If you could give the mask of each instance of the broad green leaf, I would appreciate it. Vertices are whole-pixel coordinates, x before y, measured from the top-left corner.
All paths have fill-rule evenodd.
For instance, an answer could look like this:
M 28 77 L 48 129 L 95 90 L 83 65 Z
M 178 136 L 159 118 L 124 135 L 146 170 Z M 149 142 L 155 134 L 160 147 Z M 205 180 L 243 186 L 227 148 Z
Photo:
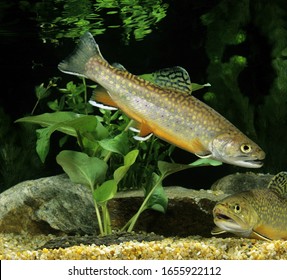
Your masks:
M 50 145 L 50 131 L 49 127 L 47 128 L 36 129 L 37 138 L 36 145 L 36 149 L 37 153 L 40 158 L 40 159 L 44 164 L 47 155 L 49 151 Z
M 45 113 L 40 115 L 34 116 L 29 116 L 21 118 L 15 121 L 16 122 L 27 122 L 41 125 L 42 126 L 48 126 L 61 122 L 65 121 L 72 120 L 78 117 L 85 116 L 71 112 L 55 112 L 53 113 Z
M 136 160 L 137 156 L 138 156 L 139 150 L 131 150 L 124 158 L 124 164 L 125 165 L 121 166 L 114 171 L 114 180 L 116 181 L 117 185 L 120 181 L 125 175 L 129 169 L 131 165 L 133 165 Z
M 168 202 L 168 198 L 165 192 L 164 191 L 161 181 L 162 181 L 160 177 L 155 173 L 153 173 L 152 176 L 152 184 L 153 186 L 157 185 L 153 191 L 153 192 L 147 202 L 145 209 L 152 209 L 156 211 L 158 211 L 162 213 L 165 213 L 167 208 Z M 146 193 L 145 197 L 147 195 Z
M 92 188 L 96 185 L 104 181 L 108 167 L 106 162 L 98 158 L 94 157 L 90 157 L 84 153 L 66 150 L 59 152 L 56 158 L 57 163 L 61 165 L 63 169 L 68 175 L 72 182 L 82 184 L 88 186 Z
M 181 164 L 165 162 L 166 161 L 158 161 L 158 167 L 160 172 L 163 177 L 166 177 L 174 173 L 187 169 L 192 168 L 190 165 Z
M 183 164 L 171 163 L 163 161 L 158 161 L 158 167 L 160 171 L 160 172 L 164 178 L 174 173 L 191 168 L 201 166 L 217 166 L 222 165 L 222 162 L 217 161 L 212 159 L 205 158 L 201 158 L 192 163 L 187 165 Z
M 122 133 L 111 139 L 104 139 L 100 141 L 99 140 L 99 145 L 106 150 L 123 155 L 125 155 L 128 151 L 128 139 L 127 132 L 122 132 Z
M 222 162 L 216 160 L 205 158 L 201 158 L 199 159 L 194 162 L 190 164 L 189 165 L 193 167 L 204 166 L 218 166 L 222 165 Z
M 49 113 L 36 116 L 27 117 L 17 120 L 17 122 L 27 122 L 36 123 L 42 126 L 47 126 L 47 129 L 41 129 L 36 132 L 38 137 L 36 150 L 43 163 L 49 151 L 50 141 L 50 137 L 53 132 L 58 131 L 74 137 L 81 135 L 82 137 L 82 141 L 84 146 L 86 145 L 87 150 L 93 149 L 96 144 L 94 145 L 88 141 L 86 141 L 86 137 L 89 140 L 95 141 L 103 139 L 108 136 L 108 130 L 102 126 L 98 120 L 95 116 L 90 116 L 72 113 L 70 112 L 56 112 L 52 113 Z
M 95 202 L 99 204 L 102 204 L 113 198 L 117 192 L 117 184 L 115 180 L 109 180 L 107 181 L 106 181 L 100 186 L 96 189 L 94 190 L 93 195 Z

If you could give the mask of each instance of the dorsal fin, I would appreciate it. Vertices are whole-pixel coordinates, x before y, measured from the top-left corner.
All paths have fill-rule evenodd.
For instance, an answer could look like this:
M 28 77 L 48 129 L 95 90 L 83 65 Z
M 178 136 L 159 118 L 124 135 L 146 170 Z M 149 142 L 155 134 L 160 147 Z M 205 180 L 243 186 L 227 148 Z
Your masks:
M 187 94 L 191 94 L 192 90 L 192 86 L 188 72 L 183 68 L 179 66 L 174 67 L 161 69 L 157 71 L 150 74 L 146 74 L 140 75 L 140 77 L 153 83 L 156 84 L 161 87 L 164 88 L 175 90 L 187 93 Z
M 111 65 L 119 70 L 126 71 L 127 71 L 125 67 L 121 64 L 116 62 L 112 63 Z
M 287 195 L 287 172 L 280 172 L 272 178 L 268 186 L 268 188 L 278 195 L 278 196 L 282 197 L 286 197 Z

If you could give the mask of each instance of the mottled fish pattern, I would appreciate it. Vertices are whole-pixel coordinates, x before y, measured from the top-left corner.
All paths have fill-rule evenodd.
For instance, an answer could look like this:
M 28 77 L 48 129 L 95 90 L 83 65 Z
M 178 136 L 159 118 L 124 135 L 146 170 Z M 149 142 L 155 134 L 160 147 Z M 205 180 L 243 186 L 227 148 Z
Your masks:
M 216 204 L 213 210 L 214 221 L 217 227 L 211 232 L 214 234 L 218 234 L 226 232 L 230 232 L 239 236 L 265 240 L 271 240 L 280 239 L 287 240 L 287 172 L 281 172 L 273 177 L 268 186 L 268 188 L 262 188 L 254 189 L 229 196 Z

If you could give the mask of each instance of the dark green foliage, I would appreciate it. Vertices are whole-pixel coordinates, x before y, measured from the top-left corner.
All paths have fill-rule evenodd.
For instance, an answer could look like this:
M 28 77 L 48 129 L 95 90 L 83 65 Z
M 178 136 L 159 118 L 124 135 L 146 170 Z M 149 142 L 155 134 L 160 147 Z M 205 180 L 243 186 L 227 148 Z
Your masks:
M 4 112 L 0 107 L 0 192 L 22 181 L 33 178 L 37 178 L 44 174 L 44 166 L 40 161 L 35 151 L 35 145 L 36 139 L 34 129 L 34 127 L 29 124 L 18 126 L 13 125 L 9 117 Z
M 223 0 L 208 13 L 202 16 L 202 23 L 207 26 L 206 52 L 210 61 L 207 71 L 208 79 L 212 86 L 212 92 L 208 92 L 205 96 L 206 101 L 230 120 L 264 149 L 267 155 L 263 169 L 268 172 L 275 173 L 285 169 L 287 164 L 286 155 L 282 151 L 287 141 L 287 93 L 286 71 L 287 67 L 286 53 L 287 41 L 287 22 L 286 15 L 287 1 L 263 1 L 259 0 L 251 1 L 247 0 L 237 1 Z M 276 76 L 272 84 L 265 90 L 268 95 L 264 96 L 255 88 L 249 87 L 248 83 L 252 85 L 252 77 L 248 76 L 244 81 L 247 85 L 240 84 L 240 77 L 250 65 L 249 57 L 245 55 L 250 51 L 252 57 L 257 54 L 252 52 L 253 45 L 247 45 L 248 51 L 243 52 L 247 42 L 255 42 L 256 38 L 249 38 L 255 35 L 247 31 L 256 29 L 272 49 L 271 56 L 271 63 Z M 249 89 L 256 92 L 243 92 L 242 88 Z M 257 83 L 265 83 L 263 76 Z M 270 78 L 274 73 L 268 73 Z

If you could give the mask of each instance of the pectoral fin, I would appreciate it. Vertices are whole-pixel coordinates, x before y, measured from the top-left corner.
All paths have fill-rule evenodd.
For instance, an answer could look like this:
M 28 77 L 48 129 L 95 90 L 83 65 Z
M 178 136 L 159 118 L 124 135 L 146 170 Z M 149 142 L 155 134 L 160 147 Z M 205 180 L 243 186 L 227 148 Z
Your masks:
M 145 141 L 149 139 L 153 134 L 151 129 L 145 122 L 141 123 L 135 122 L 134 120 L 134 123 L 132 127 L 129 129 L 131 130 L 138 133 L 138 135 L 133 137 L 135 139 L 139 141 Z
M 254 236 L 253 237 L 257 239 L 268 241 L 272 241 L 273 240 L 269 238 L 253 230 L 252 233 Z
M 211 152 L 209 155 L 209 153 L 205 154 L 200 154 L 196 153 L 194 154 L 200 158 L 211 158 L 212 156 Z
M 222 228 L 220 228 L 216 226 L 216 227 L 213 228 L 211 232 L 212 235 L 217 235 L 221 234 L 226 233 L 226 231 L 221 229 Z

